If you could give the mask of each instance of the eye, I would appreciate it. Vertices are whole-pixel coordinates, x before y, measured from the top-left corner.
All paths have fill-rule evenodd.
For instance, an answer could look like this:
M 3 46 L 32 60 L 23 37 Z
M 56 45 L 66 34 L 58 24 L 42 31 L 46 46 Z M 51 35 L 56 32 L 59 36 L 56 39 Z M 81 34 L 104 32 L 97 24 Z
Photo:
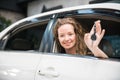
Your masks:
M 71 36 L 75 34 L 72 33 L 67 34 Z
M 69 35 L 73 35 L 71 32 Z
M 64 35 L 59 35 L 59 37 L 64 37 Z

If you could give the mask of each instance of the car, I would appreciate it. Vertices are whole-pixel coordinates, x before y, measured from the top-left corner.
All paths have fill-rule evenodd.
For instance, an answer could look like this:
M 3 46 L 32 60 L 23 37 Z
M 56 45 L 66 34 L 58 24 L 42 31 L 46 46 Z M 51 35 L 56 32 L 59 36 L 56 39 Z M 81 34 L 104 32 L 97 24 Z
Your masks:
M 84 5 L 66 8 L 46 12 L 31 16 L 20 20 L 7 27 L 7 28 L 0 32 L 0 80 L 120 80 L 120 75 L 119 77 L 120 71 L 120 25 L 120 4 L 118 3 L 101 3 L 97 4 L 94 4 Z M 106 52 L 106 54 L 110 57 L 107 59 L 102 59 L 97 57 L 86 55 L 85 56 L 81 55 L 76 55 L 61 53 L 58 52 L 56 48 L 56 43 L 54 40 L 53 31 L 52 31 L 55 26 L 56 23 L 59 18 L 63 18 L 65 17 L 73 17 L 81 23 L 81 24 L 85 29 L 89 31 L 93 25 L 95 20 L 101 20 L 101 24 L 102 26 L 106 31 L 105 35 L 104 35 L 103 39 L 109 41 L 110 45 L 108 46 L 104 45 L 107 43 L 103 43 L 103 45 L 101 49 Z

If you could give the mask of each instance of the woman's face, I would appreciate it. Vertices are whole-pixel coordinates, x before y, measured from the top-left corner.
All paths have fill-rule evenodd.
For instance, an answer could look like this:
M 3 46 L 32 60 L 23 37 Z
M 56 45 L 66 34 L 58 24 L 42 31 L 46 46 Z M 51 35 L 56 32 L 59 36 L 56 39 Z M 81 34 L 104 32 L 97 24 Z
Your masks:
M 68 49 L 75 49 L 76 40 L 76 36 L 74 31 L 74 27 L 70 24 L 65 24 L 61 26 L 58 28 L 58 38 L 60 43 L 63 48 Z

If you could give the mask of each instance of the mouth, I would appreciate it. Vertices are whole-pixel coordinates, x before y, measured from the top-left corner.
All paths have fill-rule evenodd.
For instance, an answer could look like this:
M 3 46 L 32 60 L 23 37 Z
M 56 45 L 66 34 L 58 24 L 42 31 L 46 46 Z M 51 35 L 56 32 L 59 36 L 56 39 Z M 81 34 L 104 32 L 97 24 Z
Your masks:
M 70 46 L 71 43 L 65 43 L 65 46 Z

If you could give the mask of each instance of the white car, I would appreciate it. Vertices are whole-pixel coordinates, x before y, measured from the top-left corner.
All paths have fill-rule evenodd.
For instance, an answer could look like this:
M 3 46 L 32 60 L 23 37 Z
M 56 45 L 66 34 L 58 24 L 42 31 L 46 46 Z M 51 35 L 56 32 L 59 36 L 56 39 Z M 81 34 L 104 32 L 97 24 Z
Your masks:
M 120 80 L 120 4 L 116 3 L 103 3 L 99 4 L 95 4 L 85 5 L 67 8 L 57 10 L 43 13 L 23 19 L 9 26 L 4 30 L 0 33 L 0 80 Z M 92 56 L 87 55 L 85 56 L 77 55 L 73 55 L 62 53 L 57 52 L 56 48 L 56 44 L 54 41 L 54 37 L 52 31 L 58 18 L 62 18 L 65 17 L 73 17 L 77 19 L 82 25 L 84 27 L 89 30 L 90 30 L 95 20 L 101 19 L 102 27 L 106 29 L 106 33 L 104 37 L 104 39 L 109 41 L 111 45 L 112 46 L 107 46 L 103 44 L 102 48 L 106 53 L 109 57 L 108 59 L 102 59 Z M 111 51 L 109 47 L 113 46 Z

